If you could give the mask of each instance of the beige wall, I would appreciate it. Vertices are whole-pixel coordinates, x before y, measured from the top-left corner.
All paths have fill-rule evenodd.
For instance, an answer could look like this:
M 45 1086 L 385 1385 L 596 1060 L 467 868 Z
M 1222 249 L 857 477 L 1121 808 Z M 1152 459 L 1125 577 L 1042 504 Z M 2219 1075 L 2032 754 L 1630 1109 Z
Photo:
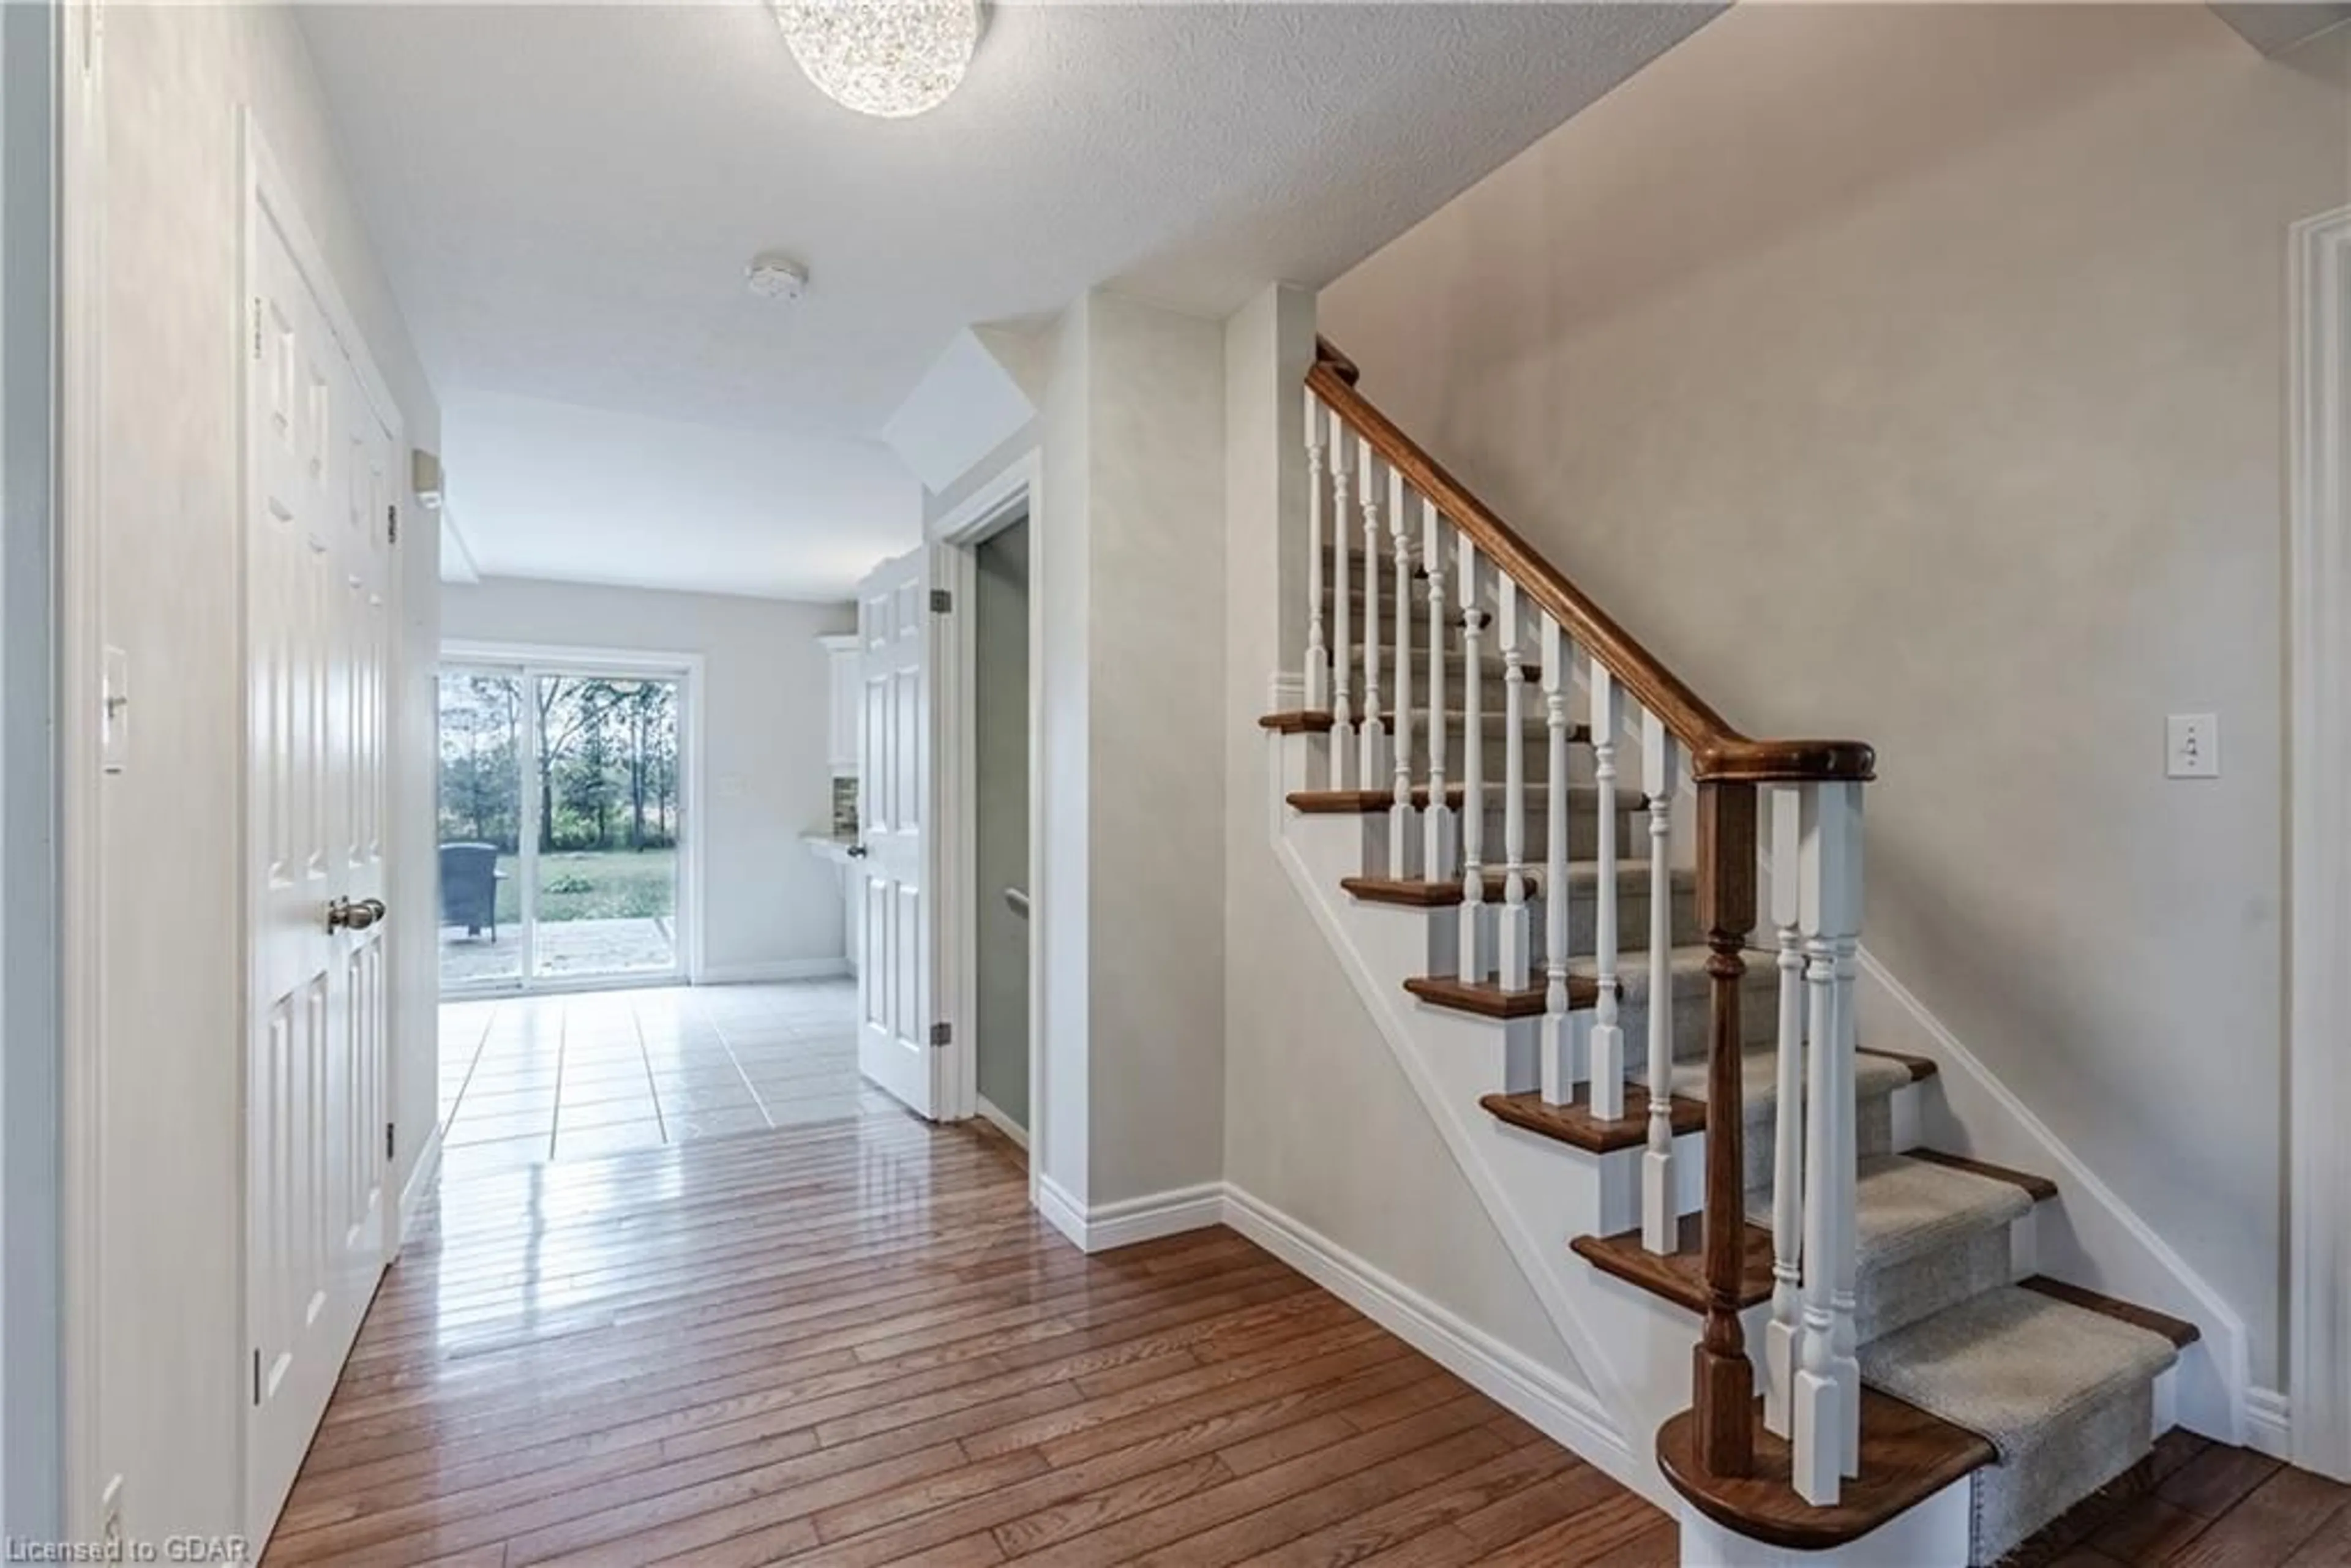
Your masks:
M 1225 805 L 1213 786 L 1223 743 L 1223 335 L 1221 326 L 1111 294 L 1094 295 L 1088 314 L 1091 735 L 1092 1105 L 1091 1200 L 1098 1205 L 1217 1179 L 1222 1163 L 1224 896 L 1220 868 Z
M 826 743 L 830 712 L 830 667 L 818 636 L 854 630 L 855 610 L 848 603 L 804 603 L 744 597 L 495 579 L 443 590 L 443 636 L 454 641 L 697 653 L 704 657 L 700 741 L 692 758 L 703 774 L 688 793 L 705 815 L 685 831 L 699 837 L 701 946 L 705 977 L 715 981 L 767 977 L 843 957 L 844 905 L 835 867 L 810 853 L 800 835 L 830 832 L 831 787 Z
M 242 741 L 237 346 L 242 333 L 240 105 L 252 107 L 404 416 L 409 443 L 438 447 L 438 411 L 338 171 L 324 107 L 291 13 L 279 7 L 109 7 L 104 36 L 107 275 L 97 283 L 105 324 L 101 619 L 105 639 L 128 653 L 134 716 L 131 768 L 106 781 L 99 811 L 102 1023 L 97 1298 L 68 1309 L 101 1371 L 81 1404 L 92 1473 L 74 1477 L 71 1523 L 85 1536 L 104 1479 L 124 1477 L 124 1534 L 154 1540 L 170 1531 L 232 1532 L 241 1526 L 241 1437 L 246 1403 L 242 1294 L 242 1043 L 236 841 Z M 415 525 L 402 534 L 403 652 L 431 643 L 434 529 Z M 419 1134 L 432 1122 L 432 1068 L 404 1057 L 394 1064 L 402 1124 Z M 395 869 L 392 898 L 425 898 Z M 417 807 L 413 775 L 402 779 L 404 811 Z M 394 959 L 413 974 L 413 950 Z
M 1081 1209 L 1218 1179 L 1223 1145 L 1223 802 L 1200 761 L 1222 755 L 1223 335 L 1221 326 L 1099 290 L 1076 300 L 1038 340 L 1039 418 L 925 504 L 929 525 L 1032 454 L 1040 468 L 1029 526 L 1031 588 L 1040 610 L 1037 877 L 1029 936 L 1039 951 L 1040 1080 L 1030 1085 L 1036 1170 Z
M 2283 235 L 2291 221 L 2350 200 L 2344 37 L 2266 61 L 2201 7 L 1740 6 L 1328 288 L 1322 324 L 1365 369 L 1364 390 L 1738 723 L 1757 734 L 1850 733 L 1878 744 L 1883 773 L 1870 798 L 1868 947 L 2246 1319 L 2256 1383 L 2278 1382 L 2282 1131 Z M 2164 714 L 2219 712 L 2227 775 L 2195 784 L 2163 778 Z

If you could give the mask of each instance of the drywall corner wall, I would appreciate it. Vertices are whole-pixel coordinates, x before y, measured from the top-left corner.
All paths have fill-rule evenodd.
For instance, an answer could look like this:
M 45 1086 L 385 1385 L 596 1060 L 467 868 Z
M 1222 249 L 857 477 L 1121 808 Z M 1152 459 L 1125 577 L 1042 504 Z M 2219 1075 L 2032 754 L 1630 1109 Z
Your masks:
M 1203 782 L 1222 747 L 1224 341 L 1219 324 L 1100 292 L 1087 307 L 1089 664 L 1098 678 L 1090 697 L 1092 1147 L 1089 1191 L 1093 1204 L 1138 1198 L 1216 1180 L 1221 1176 L 1224 1061 L 1221 998 L 1226 937 L 1221 864 L 1225 800 Z
M 1226 650 L 1219 753 L 1227 812 L 1223 829 L 1225 966 L 1225 1179 L 1571 1382 L 1583 1377 L 1274 854 L 1270 743 L 1256 720 L 1268 710 L 1270 677 L 1295 673 L 1303 647 L 1284 648 L 1278 591 L 1282 535 L 1302 533 L 1302 455 L 1292 442 L 1303 419 L 1298 391 L 1312 354 L 1312 301 L 1293 289 L 1263 294 L 1227 324 Z
M 1040 968 L 1032 1166 L 1056 1204 L 1078 1212 L 1216 1181 L 1222 1175 L 1224 929 L 1221 866 L 1224 802 L 1199 786 L 1198 758 L 1221 752 L 1223 344 L 1220 326 L 1098 291 L 1077 299 L 1038 340 L 1042 398 L 1039 418 L 925 503 L 932 524 L 1033 450 L 1040 465 L 1030 516 L 1031 585 L 1040 620 L 1037 879 L 1030 930 Z
M 1089 1202 L 1091 854 L 1089 482 L 1088 333 L 1092 299 L 1080 298 L 1059 319 L 1044 358 L 1050 371 L 1040 433 L 1041 504 L 1031 505 L 1032 591 L 1041 605 L 1038 686 L 1040 841 L 1034 848 L 1039 886 L 1032 890 L 1032 941 L 1037 945 L 1040 1082 L 1030 1084 L 1034 1117 L 1030 1159 L 1039 1179 L 1081 1209 Z
M 106 276 L 89 283 L 102 324 L 104 401 L 98 418 L 106 496 L 99 539 L 102 635 L 128 654 L 134 733 L 129 767 L 104 781 L 95 827 L 101 846 L 95 938 L 106 1005 L 94 1118 L 99 1165 L 95 1299 L 68 1303 L 103 1370 L 73 1411 L 99 1474 L 73 1476 L 67 1528 L 93 1538 L 98 1491 L 107 1476 L 124 1477 L 123 1534 L 154 1542 L 172 1532 L 233 1533 L 242 1526 L 241 1437 L 246 1403 L 242 1304 L 244 1040 L 238 922 L 243 878 L 235 852 L 243 752 L 237 346 L 243 330 L 241 109 L 252 110 L 401 410 L 410 444 L 438 447 L 438 410 L 336 162 L 333 131 L 292 10 L 280 6 L 110 7 L 103 37 L 105 181 Z M 431 1035 L 398 1040 L 394 1073 L 432 1093 L 432 1066 L 405 1056 Z
M 1880 748 L 1870 805 L 1868 947 L 2252 1325 L 2253 1381 L 2276 1381 L 2281 1249 L 2284 242 L 2289 224 L 2345 201 L 2351 160 L 2339 47 L 2263 60 L 2201 6 L 1737 6 L 1323 291 L 1321 318 L 1384 409 L 1737 723 L 1758 734 L 1858 734 Z M 2213 782 L 2163 778 L 2164 715 L 2218 711 L 2227 771 Z
M 707 821 L 685 829 L 701 834 L 701 951 L 705 969 L 713 977 L 771 975 L 787 967 L 841 958 L 845 950 L 842 898 L 832 865 L 810 854 L 799 836 L 830 831 L 831 780 L 825 746 L 830 710 L 830 665 L 817 637 L 854 630 L 853 606 L 488 578 L 475 585 L 443 585 L 442 633 L 447 641 L 698 653 L 704 656 L 698 799 Z

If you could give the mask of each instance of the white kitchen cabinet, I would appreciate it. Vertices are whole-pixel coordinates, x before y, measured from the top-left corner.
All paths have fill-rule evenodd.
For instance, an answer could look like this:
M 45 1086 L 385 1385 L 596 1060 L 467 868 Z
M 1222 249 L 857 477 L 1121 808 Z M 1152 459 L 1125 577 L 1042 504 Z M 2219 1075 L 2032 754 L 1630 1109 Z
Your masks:
M 835 777 L 854 776 L 860 771 L 860 725 L 862 697 L 858 638 L 853 632 L 819 637 L 828 654 L 830 712 L 827 746 L 830 769 Z

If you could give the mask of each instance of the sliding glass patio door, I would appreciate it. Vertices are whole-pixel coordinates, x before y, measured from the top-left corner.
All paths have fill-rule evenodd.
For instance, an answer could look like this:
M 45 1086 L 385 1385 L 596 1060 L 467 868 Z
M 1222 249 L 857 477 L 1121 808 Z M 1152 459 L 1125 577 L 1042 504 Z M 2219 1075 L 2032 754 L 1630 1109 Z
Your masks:
M 685 831 L 684 674 L 614 667 L 468 662 L 444 664 L 440 683 L 441 969 L 444 993 L 653 982 L 682 975 L 685 947 L 679 849 Z

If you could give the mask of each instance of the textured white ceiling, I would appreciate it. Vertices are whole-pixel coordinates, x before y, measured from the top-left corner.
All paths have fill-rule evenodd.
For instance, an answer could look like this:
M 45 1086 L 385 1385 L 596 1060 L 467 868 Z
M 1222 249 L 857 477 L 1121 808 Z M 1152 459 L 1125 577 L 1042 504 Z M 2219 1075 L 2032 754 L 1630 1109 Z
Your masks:
M 822 435 L 796 436 L 666 420 L 493 392 L 460 392 L 447 396 L 444 412 L 444 444 L 464 550 L 480 576 L 539 578 L 687 591 L 804 599 L 845 598 L 872 564 L 911 547 L 921 537 L 918 482 L 881 444 Z
M 870 120 L 833 106 L 802 78 L 763 5 L 729 0 L 712 5 L 337 5 L 306 7 L 305 25 L 372 233 L 426 364 L 446 397 L 480 390 L 680 421 L 805 435 L 872 436 L 961 327 L 1045 318 L 1091 286 L 1107 283 L 1191 312 L 1220 317 L 1271 279 L 1324 283 L 1701 24 L 1714 8 L 1696 5 L 997 5 L 965 88 L 936 112 L 902 122 Z M 814 280 L 797 310 L 754 299 L 741 286 L 747 259 L 771 246 L 805 258 Z M 469 539 L 489 572 L 508 522 L 464 461 L 450 465 Z M 450 444 L 475 450 L 458 409 Z

